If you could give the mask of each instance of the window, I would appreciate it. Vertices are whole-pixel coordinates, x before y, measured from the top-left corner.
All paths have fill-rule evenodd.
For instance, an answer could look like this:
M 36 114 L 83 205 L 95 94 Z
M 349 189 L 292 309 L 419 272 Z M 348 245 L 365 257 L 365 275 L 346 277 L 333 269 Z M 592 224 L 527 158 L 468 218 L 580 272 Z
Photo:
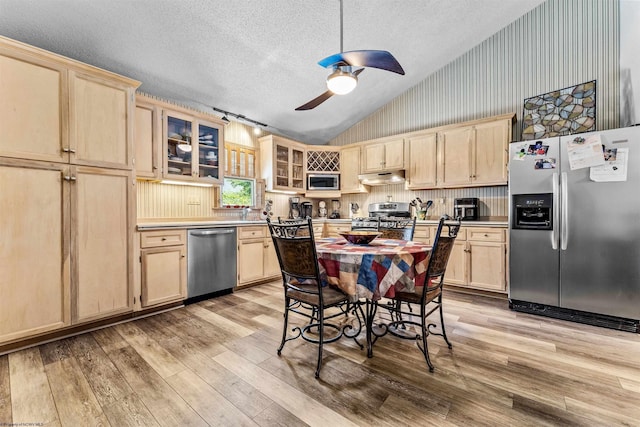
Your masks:
M 255 180 L 251 179 L 235 178 L 231 178 L 225 177 L 223 181 L 222 192 L 222 206 L 256 206 L 256 201 Z

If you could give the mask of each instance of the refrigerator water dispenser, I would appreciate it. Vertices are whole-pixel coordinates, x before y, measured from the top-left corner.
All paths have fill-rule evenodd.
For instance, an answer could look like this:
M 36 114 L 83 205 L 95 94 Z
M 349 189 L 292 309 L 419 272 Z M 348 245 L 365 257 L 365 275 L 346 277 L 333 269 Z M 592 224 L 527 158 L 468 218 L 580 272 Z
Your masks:
M 512 195 L 513 229 L 549 230 L 553 229 L 553 193 L 544 193 L 542 194 L 530 194 Z

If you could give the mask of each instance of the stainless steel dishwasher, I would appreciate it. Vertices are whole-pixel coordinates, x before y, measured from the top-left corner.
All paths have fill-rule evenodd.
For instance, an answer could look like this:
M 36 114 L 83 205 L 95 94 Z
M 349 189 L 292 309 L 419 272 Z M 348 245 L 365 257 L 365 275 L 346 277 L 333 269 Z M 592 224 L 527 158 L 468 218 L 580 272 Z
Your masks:
M 187 298 L 190 299 L 233 288 L 236 284 L 237 272 L 237 266 L 236 261 L 237 255 L 236 227 L 227 228 L 191 229 L 188 233 L 188 256 L 187 271 L 188 275 L 187 286 Z

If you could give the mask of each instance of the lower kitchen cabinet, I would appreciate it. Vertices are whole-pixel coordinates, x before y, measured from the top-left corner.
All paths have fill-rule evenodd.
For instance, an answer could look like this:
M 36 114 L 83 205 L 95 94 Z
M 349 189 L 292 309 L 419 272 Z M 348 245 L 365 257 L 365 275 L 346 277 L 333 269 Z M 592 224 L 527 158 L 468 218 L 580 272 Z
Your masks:
M 0 343 L 10 342 L 77 324 L 132 311 L 131 269 L 133 184 L 131 171 L 107 169 L 35 161 L 0 158 L 0 183 L 3 211 L 0 217 L 0 264 L 6 267 L 0 277 Z
M 500 228 L 463 227 L 458 234 L 447 267 L 444 284 L 448 284 L 476 289 L 498 292 L 506 292 L 506 229 Z M 435 229 L 432 230 L 435 236 Z
M 280 275 L 280 270 L 275 249 L 267 227 L 265 226 L 248 226 L 238 228 L 238 280 L 237 285 L 240 287 L 269 279 L 273 279 Z
M 73 323 L 86 322 L 133 311 L 133 293 L 131 284 L 133 276 L 132 264 L 134 216 L 133 179 L 131 171 L 112 169 L 102 169 L 79 166 L 72 169 L 70 174 L 72 215 L 71 242 L 72 264 L 71 274 L 72 278 L 72 316 Z
M 325 223 L 325 237 L 341 237 L 340 233 L 345 232 L 349 232 L 351 229 L 351 223 Z
M 187 279 L 186 262 L 186 230 L 163 230 L 159 231 L 148 231 L 140 233 L 141 291 L 140 300 L 142 308 L 147 308 L 163 304 L 182 300 L 186 298 L 186 283 Z
M 0 277 L 0 343 L 7 342 L 61 328 L 70 324 L 70 235 L 68 231 L 70 224 L 69 184 L 63 180 L 67 166 L 52 163 L 4 160 L 0 158 L 0 187 L 2 191 L 0 222 L 0 263 L 2 270 Z

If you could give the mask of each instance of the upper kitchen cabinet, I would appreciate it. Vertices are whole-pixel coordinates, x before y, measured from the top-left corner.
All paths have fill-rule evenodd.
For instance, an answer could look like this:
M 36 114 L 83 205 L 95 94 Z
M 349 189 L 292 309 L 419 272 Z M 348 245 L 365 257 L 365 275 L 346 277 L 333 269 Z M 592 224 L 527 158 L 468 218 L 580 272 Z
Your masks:
M 62 150 L 69 147 L 67 127 L 68 118 L 66 93 L 68 93 L 67 71 L 63 64 L 45 57 L 34 56 L 17 49 L 0 38 L 0 113 L 0 127 L 2 134 L 0 141 L 0 156 L 59 162 L 67 160 L 69 155 Z
M 508 145 L 511 139 L 514 114 L 508 114 L 442 130 L 438 134 L 438 159 L 437 186 L 442 188 L 451 187 L 501 185 L 507 185 Z
M 300 193 L 305 193 L 305 148 L 304 144 L 274 135 L 269 135 L 258 139 L 260 143 L 261 169 L 261 176 L 265 181 L 267 191 L 286 191 Z
M 224 148 L 221 149 L 223 138 L 223 125 L 199 116 L 176 111 L 163 110 L 164 142 L 163 150 L 166 155 L 163 173 L 165 178 L 182 180 L 206 182 L 214 184 L 220 184 L 223 177 L 223 162 L 220 157 L 224 152 Z
M 361 146 L 349 146 L 341 148 L 341 161 L 342 165 L 340 173 L 340 179 L 341 193 L 345 194 L 356 193 L 364 193 L 368 192 L 368 188 L 360 183 L 358 176 L 361 170 Z
M 70 144 L 69 151 L 72 164 L 122 169 L 133 169 L 133 127 L 134 105 L 134 87 L 125 82 L 93 73 L 70 71 Z
M 2 134 L 0 145 L 0 156 L 24 159 L 59 162 L 131 170 L 133 161 L 132 143 L 133 131 L 131 116 L 133 112 L 133 93 L 139 82 L 8 39 L 0 37 L 0 127 Z
M 224 172 L 225 176 L 229 176 L 247 178 L 255 178 L 256 170 L 256 153 L 254 148 L 225 142 L 225 163 Z
M 411 189 L 418 188 L 432 188 L 437 186 L 437 177 L 436 173 L 437 167 L 437 133 L 433 132 L 412 135 L 406 139 L 408 152 L 407 187 Z
M 135 163 L 136 177 L 144 179 L 159 180 L 162 176 L 162 160 L 160 146 L 162 124 L 161 123 L 159 109 L 151 100 L 140 94 L 136 94 L 135 118 L 134 127 Z
M 404 169 L 404 141 L 402 137 L 398 138 L 388 140 L 384 142 L 379 142 L 366 144 L 362 146 L 363 154 L 362 173 L 379 172 L 383 171 Z

